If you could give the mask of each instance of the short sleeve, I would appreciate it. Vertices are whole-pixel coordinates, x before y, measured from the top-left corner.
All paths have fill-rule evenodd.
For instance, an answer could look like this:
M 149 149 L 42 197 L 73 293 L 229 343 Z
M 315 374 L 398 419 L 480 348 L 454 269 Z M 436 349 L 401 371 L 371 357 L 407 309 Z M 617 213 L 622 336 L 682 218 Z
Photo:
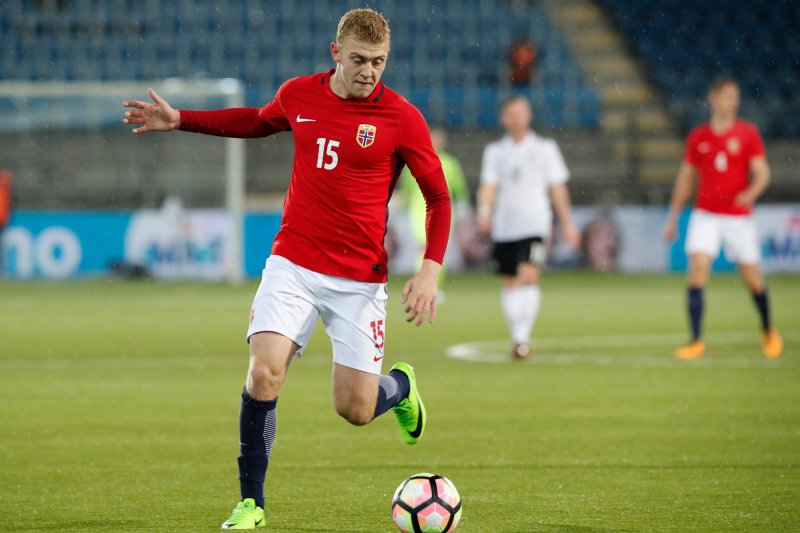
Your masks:
M 699 162 L 697 156 L 698 153 L 697 148 L 697 138 L 698 136 L 696 130 L 693 130 L 687 138 L 683 158 L 683 162 L 690 165 L 694 167 L 699 167 Z
M 549 185 L 556 185 L 566 183 L 569 178 L 569 172 L 560 150 L 556 142 L 551 140 L 548 144 L 547 171 L 547 181 Z
M 283 83 L 276 93 L 271 102 L 260 108 L 258 113 L 260 118 L 272 125 L 277 129 L 286 130 L 290 129 L 290 123 L 284 107 L 284 100 L 287 94 L 291 93 L 291 84 L 293 80 L 289 80 Z
M 490 185 L 496 185 L 499 181 L 498 157 L 496 145 L 490 143 L 484 150 L 482 160 L 480 179 L 481 184 Z
M 763 140 L 757 128 L 753 126 L 750 129 L 749 140 L 747 150 L 748 159 L 752 160 L 757 157 L 766 155 L 766 151 L 764 145 Z
M 412 175 L 417 178 L 428 175 L 441 167 L 441 163 L 432 145 L 428 126 L 423 116 L 413 105 L 407 104 L 407 109 L 404 116 L 405 120 L 405 127 L 399 135 L 398 144 L 398 152 L 408 167 Z

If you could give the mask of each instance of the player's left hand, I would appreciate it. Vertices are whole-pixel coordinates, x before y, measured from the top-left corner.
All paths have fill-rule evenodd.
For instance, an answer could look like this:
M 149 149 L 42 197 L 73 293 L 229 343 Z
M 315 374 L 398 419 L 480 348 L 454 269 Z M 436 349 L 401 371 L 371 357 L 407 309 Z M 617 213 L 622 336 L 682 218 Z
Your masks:
M 735 204 L 742 206 L 752 206 L 755 202 L 755 196 L 750 189 L 746 189 L 737 195 L 735 199 Z
M 563 226 L 562 233 L 564 238 L 567 243 L 576 248 L 580 247 L 581 237 L 580 233 L 572 224 Z
M 404 311 L 407 315 L 407 322 L 416 321 L 417 326 L 422 325 L 427 314 L 430 323 L 434 323 L 436 310 L 438 286 L 438 280 L 442 265 L 430 259 L 424 259 L 420 270 L 404 285 L 401 301 L 404 305 Z

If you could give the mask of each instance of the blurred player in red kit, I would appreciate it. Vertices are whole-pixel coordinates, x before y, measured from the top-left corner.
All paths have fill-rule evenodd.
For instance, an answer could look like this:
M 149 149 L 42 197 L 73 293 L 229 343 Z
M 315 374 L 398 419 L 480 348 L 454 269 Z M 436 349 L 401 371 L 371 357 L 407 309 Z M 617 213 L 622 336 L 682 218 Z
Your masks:
M 292 79 L 280 86 L 272 101 L 263 107 L 200 111 L 175 110 L 151 89 L 152 103 L 129 101 L 123 123 L 139 125 L 133 133 L 179 130 L 229 137 L 262 137 L 291 130 L 296 151 L 280 229 L 274 240 L 252 308 L 247 338 L 250 344 L 250 363 L 240 409 L 240 448 L 239 465 L 241 500 L 223 529 L 250 529 L 264 526 L 264 481 L 277 424 L 276 401 L 291 361 L 306 345 L 319 317 L 333 344 L 333 399 L 336 412 L 353 425 L 363 425 L 392 408 L 406 442 L 413 445 L 421 436 L 427 419 L 412 368 L 406 363 L 396 363 L 388 375 L 380 375 L 385 342 L 387 257 L 383 244 L 388 215 L 388 202 L 402 170 L 407 164 L 427 202 L 427 245 L 421 269 L 406 283 L 401 297 L 408 319 L 420 326 L 426 317 L 433 323 L 436 309 L 437 283 L 450 229 L 451 208 L 447 185 L 424 118 L 415 107 L 380 81 L 390 50 L 390 31 L 386 19 L 370 9 L 355 9 L 342 16 L 330 51 L 336 66 L 329 71 Z
M 740 95 L 738 84 L 729 78 L 719 78 L 712 83 L 708 95 L 711 112 L 710 121 L 693 129 L 688 136 L 683 161 L 676 179 L 664 232 L 665 239 L 672 240 L 676 237 L 677 219 L 697 183 L 696 202 L 690 218 L 686 242 L 686 252 L 689 257 L 688 311 L 691 325 L 691 342 L 675 351 L 676 358 L 690 360 L 702 357 L 706 352 L 701 329 L 704 306 L 703 289 L 709 277 L 712 263 L 723 245 L 728 257 L 737 264 L 742 278 L 751 293 L 761 319 L 762 333 L 762 354 L 773 359 L 781 355 L 783 347 L 782 339 L 771 321 L 767 288 L 759 268 L 760 250 L 751 208 L 767 187 L 770 179 L 770 172 L 763 143 L 757 128 L 752 124 L 737 117 Z
M 10 171 L 5 170 L 0 170 L 0 277 L 3 276 L 5 269 L 3 253 L 2 238 L 3 233 L 10 220 L 12 203 L 11 194 L 12 179 Z

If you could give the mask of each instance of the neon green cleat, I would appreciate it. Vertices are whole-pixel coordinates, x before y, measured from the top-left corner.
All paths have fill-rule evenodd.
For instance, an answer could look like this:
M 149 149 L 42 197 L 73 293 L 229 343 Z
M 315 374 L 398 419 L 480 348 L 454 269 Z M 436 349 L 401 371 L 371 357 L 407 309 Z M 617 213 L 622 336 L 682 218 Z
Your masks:
M 264 510 L 260 507 L 256 506 L 254 498 L 244 498 L 232 512 L 231 517 L 222 524 L 222 529 L 235 529 L 240 530 L 260 528 L 265 527 Z
M 398 362 L 390 369 L 402 372 L 408 377 L 410 386 L 409 395 L 395 406 L 392 409 L 397 419 L 403 438 L 408 445 L 415 444 L 421 437 L 424 431 L 426 422 L 426 411 L 423 403 L 418 391 L 413 367 L 404 362 Z

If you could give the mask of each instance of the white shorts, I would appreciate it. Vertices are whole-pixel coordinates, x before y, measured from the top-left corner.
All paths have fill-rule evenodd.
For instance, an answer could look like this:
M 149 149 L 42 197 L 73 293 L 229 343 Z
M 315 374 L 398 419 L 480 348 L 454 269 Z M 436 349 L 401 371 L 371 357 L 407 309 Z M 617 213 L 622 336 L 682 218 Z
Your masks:
M 692 212 L 689 220 L 686 243 L 686 253 L 690 255 L 700 253 L 716 258 L 723 245 L 727 258 L 731 261 L 738 264 L 757 264 L 760 260 L 760 250 L 756 227 L 752 215 L 728 215 L 718 214 L 695 208 Z
M 387 292 L 386 284 L 362 282 L 320 274 L 299 266 L 283 257 L 273 255 L 268 258 L 262 274 L 262 280 L 252 304 L 247 338 L 258 332 L 276 332 L 289 338 L 302 348 L 306 346 L 315 327 L 318 317 L 322 318 L 325 330 L 332 342 L 334 361 L 339 364 L 373 374 L 380 374 L 384 352 Z

